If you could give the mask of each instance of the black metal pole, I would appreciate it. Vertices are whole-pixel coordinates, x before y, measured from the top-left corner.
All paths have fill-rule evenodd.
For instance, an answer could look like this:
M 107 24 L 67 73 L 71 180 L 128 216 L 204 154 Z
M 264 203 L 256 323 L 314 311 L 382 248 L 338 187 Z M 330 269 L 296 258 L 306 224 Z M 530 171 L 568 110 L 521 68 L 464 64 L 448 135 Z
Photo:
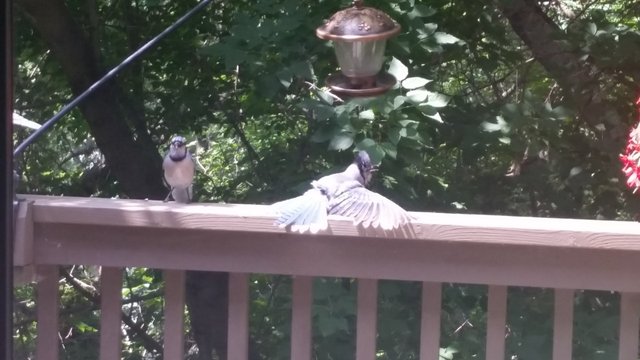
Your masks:
M 100 79 L 66 105 L 56 114 L 44 123 L 39 129 L 34 132 L 15 149 L 13 155 L 15 159 L 31 144 L 46 132 L 60 119 L 78 105 L 101 86 L 115 76 L 124 68 L 161 40 L 180 26 L 190 18 L 214 0 L 202 0 L 201 2 L 155 37 L 146 43 L 125 59 L 118 65 L 112 69 Z
M 0 359 L 13 359 L 13 245 L 13 226 L 14 209 L 12 144 L 13 67 L 12 54 L 12 0 L 5 0 L 2 7 L 3 54 L 0 60 L 1 73 L 0 78 L 1 85 L 0 96 L 1 100 L 2 131 L 0 131 L 0 146 L 2 153 L 0 162 L 3 172 L 0 176 L 0 186 L 1 192 L 0 199 L 2 206 L 0 224 L 1 237 L 0 262 L 1 283 L 0 292 Z

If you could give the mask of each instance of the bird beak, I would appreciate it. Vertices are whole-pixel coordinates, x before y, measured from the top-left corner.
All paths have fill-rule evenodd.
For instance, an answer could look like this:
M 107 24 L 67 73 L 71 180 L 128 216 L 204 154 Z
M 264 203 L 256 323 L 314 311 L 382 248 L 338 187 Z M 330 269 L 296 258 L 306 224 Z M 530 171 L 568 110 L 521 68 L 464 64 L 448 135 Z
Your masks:
M 370 172 L 377 172 L 379 170 L 379 166 L 375 165 L 373 165 L 370 170 Z

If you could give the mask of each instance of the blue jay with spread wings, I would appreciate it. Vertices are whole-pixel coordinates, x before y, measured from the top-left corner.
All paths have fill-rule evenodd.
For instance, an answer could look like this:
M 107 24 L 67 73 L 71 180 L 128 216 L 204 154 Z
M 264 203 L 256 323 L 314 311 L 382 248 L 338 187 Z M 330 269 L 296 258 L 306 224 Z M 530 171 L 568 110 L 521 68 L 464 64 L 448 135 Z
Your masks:
M 192 200 L 193 194 L 192 185 L 195 173 L 195 162 L 192 156 L 186 146 L 186 141 L 184 137 L 180 136 L 174 136 L 171 141 L 169 150 L 163 161 L 163 165 L 164 179 L 170 188 L 170 192 L 165 199 L 166 202 L 170 196 L 177 202 L 182 203 L 188 203 Z
M 377 167 L 373 166 L 367 152 L 361 151 L 356 154 L 355 161 L 342 172 L 328 175 L 311 182 L 312 188 L 300 196 L 279 202 L 272 205 L 278 215 L 275 224 L 282 228 L 290 226 L 291 231 L 316 233 L 329 227 L 327 219 L 330 214 L 345 216 L 353 219 L 354 225 L 379 228 L 386 230 L 396 229 L 410 222 L 412 218 L 404 209 L 385 197 L 366 188 L 371 179 L 373 172 L 377 171 Z

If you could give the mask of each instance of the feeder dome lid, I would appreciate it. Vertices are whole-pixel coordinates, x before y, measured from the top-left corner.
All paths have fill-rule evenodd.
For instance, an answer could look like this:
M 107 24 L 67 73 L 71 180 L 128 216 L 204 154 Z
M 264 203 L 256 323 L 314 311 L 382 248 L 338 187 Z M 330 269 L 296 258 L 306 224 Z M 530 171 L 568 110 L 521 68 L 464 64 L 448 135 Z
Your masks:
M 328 20 L 322 25 L 316 29 L 316 35 L 320 38 L 326 40 L 351 41 L 370 41 L 386 39 L 395 35 L 400 32 L 401 26 L 394 20 L 385 13 L 374 8 L 362 6 L 362 0 L 355 0 L 353 6 L 337 12 Z

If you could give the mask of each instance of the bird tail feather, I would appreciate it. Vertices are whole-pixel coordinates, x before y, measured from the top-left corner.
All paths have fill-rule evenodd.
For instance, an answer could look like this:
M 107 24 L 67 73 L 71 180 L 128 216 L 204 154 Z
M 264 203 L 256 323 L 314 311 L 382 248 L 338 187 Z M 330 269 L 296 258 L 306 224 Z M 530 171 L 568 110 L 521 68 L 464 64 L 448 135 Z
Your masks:
M 179 187 L 181 188 L 175 187 L 171 190 L 171 194 L 176 203 L 187 203 L 191 202 L 192 198 L 192 186 L 190 186 L 186 188 Z

